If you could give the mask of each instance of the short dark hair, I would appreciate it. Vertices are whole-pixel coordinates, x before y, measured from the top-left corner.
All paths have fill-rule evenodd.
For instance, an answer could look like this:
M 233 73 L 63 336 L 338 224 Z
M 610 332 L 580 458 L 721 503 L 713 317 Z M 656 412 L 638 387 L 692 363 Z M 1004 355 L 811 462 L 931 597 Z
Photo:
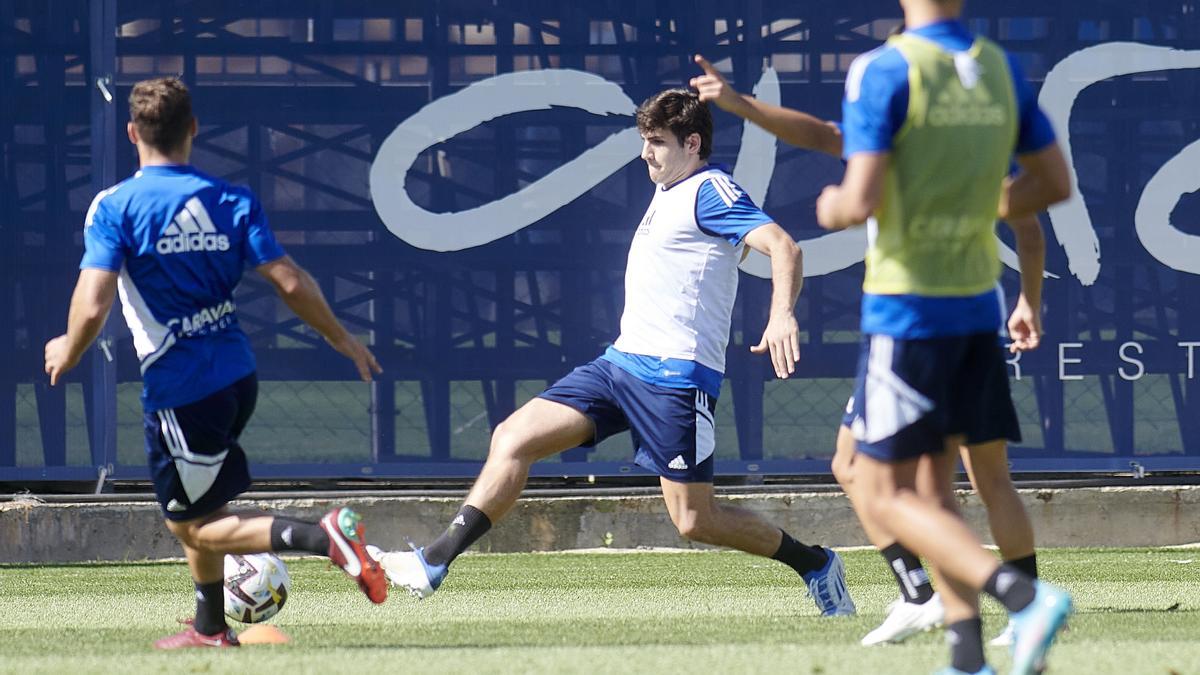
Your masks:
M 190 95 L 185 85 L 178 78 L 167 77 L 136 82 L 129 97 L 130 118 L 137 130 L 138 136 L 142 141 L 160 151 L 169 152 L 178 149 L 185 141 L 190 133 L 193 118 Z
M 636 119 L 638 130 L 644 133 L 656 129 L 666 129 L 672 132 L 681 144 L 693 133 L 699 134 L 700 138 L 699 158 L 707 160 L 712 150 L 713 121 L 707 103 L 701 102 L 697 93 L 680 88 L 661 92 L 646 99 L 637 110 Z

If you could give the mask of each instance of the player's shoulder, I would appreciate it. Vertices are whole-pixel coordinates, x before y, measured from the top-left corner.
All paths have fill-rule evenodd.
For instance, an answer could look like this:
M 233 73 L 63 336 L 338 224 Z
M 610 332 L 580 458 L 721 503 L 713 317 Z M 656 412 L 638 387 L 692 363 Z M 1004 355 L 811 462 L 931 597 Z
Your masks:
M 119 212 L 134 190 L 131 187 L 139 174 L 134 175 L 97 193 L 90 204 L 85 216 L 84 226 L 89 227 L 95 223 L 98 214 L 106 214 L 112 212 Z
M 852 102 L 858 100 L 865 86 L 876 88 L 883 87 L 894 87 L 907 82 L 909 65 L 906 57 L 893 41 L 888 41 L 872 50 L 861 54 L 852 61 L 846 77 L 846 97 Z
M 728 207 L 739 200 L 745 191 L 736 183 L 726 167 L 717 165 L 712 165 L 697 175 L 701 182 L 698 186 L 698 198 L 702 200 L 706 199 L 719 199 Z

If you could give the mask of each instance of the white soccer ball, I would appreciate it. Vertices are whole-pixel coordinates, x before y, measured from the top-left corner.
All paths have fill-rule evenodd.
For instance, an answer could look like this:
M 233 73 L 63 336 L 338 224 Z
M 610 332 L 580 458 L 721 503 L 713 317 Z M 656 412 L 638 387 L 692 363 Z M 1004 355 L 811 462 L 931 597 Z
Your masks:
M 282 559 L 271 553 L 256 553 L 258 554 L 226 555 L 224 561 L 224 610 L 229 618 L 244 623 L 258 623 L 271 618 L 283 607 L 290 593 L 290 578 Z

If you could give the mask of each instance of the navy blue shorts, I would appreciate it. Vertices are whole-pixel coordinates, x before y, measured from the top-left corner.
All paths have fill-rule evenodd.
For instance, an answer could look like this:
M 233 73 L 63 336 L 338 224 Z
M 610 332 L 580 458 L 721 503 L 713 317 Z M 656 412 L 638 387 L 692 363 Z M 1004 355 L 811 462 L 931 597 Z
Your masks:
M 1018 420 L 1012 401 L 1003 347 L 995 331 L 961 336 L 907 340 L 881 335 L 866 335 L 862 342 L 855 389 L 842 422 L 851 429 L 857 442 L 857 450 L 879 461 L 896 462 L 942 451 L 945 437 L 963 435 L 967 444 L 978 444 L 1002 439 L 1019 443 L 1021 438 Z
M 257 394 L 257 378 L 252 374 L 205 398 L 182 406 L 144 413 L 144 422 L 147 456 L 156 495 L 166 519 L 182 521 L 202 517 L 218 510 L 250 486 L 250 477 L 245 454 L 237 440 L 254 410 Z
M 581 412 L 594 423 L 595 435 L 585 446 L 592 446 L 616 434 L 630 429 L 636 446 L 635 463 L 667 479 L 678 482 L 712 482 L 716 399 L 697 389 L 670 388 L 646 383 L 609 361 L 599 358 L 572 371 L 541 394 L 540 398 L 566 405 Z

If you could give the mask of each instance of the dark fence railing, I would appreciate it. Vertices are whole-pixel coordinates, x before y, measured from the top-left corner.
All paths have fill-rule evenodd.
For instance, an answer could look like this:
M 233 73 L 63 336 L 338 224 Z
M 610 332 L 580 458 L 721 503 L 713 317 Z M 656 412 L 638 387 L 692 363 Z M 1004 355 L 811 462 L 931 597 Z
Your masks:
M 280 241 L 319 281 L 340 317 L 376 351 L 386 372 L 368 386 L 250 276 L 239 291 L 239 312 L 258 354 L 262 384 L 259 409 L 245 436 L 258 477 L 468 476 L 476 473 L 494 424 L 572 366 L 595 357 L 617 335 L 626 247 L 651 193 L 631 130 L 633 104 L 696 73 L 689 56 L 701 51 L 726 71 L 739 89 L 837 120 L 845 72 L 854 56 L 876 46 L 900 19 L 895 0 L 842 4 L 768 1 L 442 2 L 13 0 L 0 3 L 0 415 L 0 481 L 144 477 L 137 360 L 119 315 L 65 386 L 50 389 L 41 370 L 43 343 L 62 330 L 81 249 L 83 215 L 94 193 L 134 171 L 136 158 L 123 132 L 129 86 L 146 77 L 179 74 L 192 89 L 200 125 L 193 162 L 210 173 L 249 185 L 261 196 Z M 1015 469 L 1037 471 L 1200 470 L 1200 405 L 1193 390 L 1200 344 L 1200 145 L 1200 23 L 1195 2 L 1149 0 L 1136 3 L 969 2 L 970 25 L 1018 54 L 1070 151 L 1082 198 L 1044 217 L 1048 247 L 1045 343 L 1011 366 L 1026 442 L 1012 451 Z M 777 382 L 766 360 L 749 354 L 765 322 L 769 282 L 743 274 L 718 417 L 718 472 L 726 474 L 825 473 L 856 361 L 861 240 L 828 238 L 814 223 L 814 198 L 842 172 L 836 160 L 765 141 L 732 117 L 718 112 L 715 159 L 734 165 L 736 178 L 804 245 L 810 275 L 797 311 L 804 337 L 798 378 Z M 591 450 L 575 449 L 534 469 L 541 475 L 635 474 L 628 435 Z M 1003 286 L 1015 297 L 1017 274 L 1008 269 Z

